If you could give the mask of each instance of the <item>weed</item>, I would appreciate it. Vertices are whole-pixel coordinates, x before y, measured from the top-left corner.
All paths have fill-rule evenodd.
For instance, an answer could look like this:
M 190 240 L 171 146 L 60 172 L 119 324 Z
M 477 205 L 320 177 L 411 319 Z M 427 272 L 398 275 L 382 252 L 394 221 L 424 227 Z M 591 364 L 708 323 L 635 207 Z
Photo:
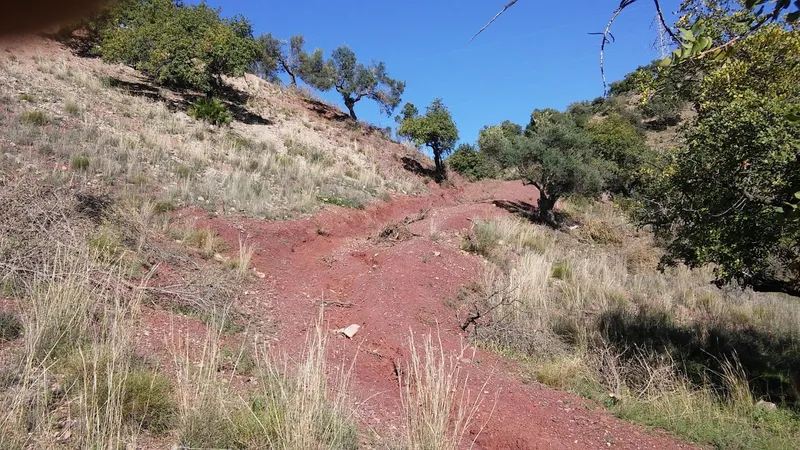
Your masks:
M 342 207 L 346 208 L 357 209 L 362 209 L 366 206 L 363 202 L 358 199 L 352 198 L 335 197 L 331 196 L 318 196 L 318 198 L 321 202 Z
M 22 101 L 33 103 L 37 100 L 36 99 L 34 95 L 29 93 L 23 93 L 19 95 L 19 100 Z
M 88 156 L 82 155 L 73 155 L 70 159 L 70 165 L 72 170 L 84 172 L 88 171 L 90 166 L 90 160 Z
M 23 329 L 23 325 L 18 315 L 7 311 L 0 312 L 0 342 L 13 340 L 21 336 Z
M 228 108 L 219 98 L 204 98 L 197 99 L 188 111 L 188 114 L 195 119 L 205 121 L 214 125 L 220 126 L 229 124 L 233 121 L 233 117 Z
M 400 388 L 400 396 L 405 413 L 406 425 L 406 445 L 412 449 L 433 449 L 454 450 L 460 448 L 469 428 L 474 424 L 477 412 L 483 401 L 482 394 L 485 384 L 478 395 L 472 396 L 467 388 L 467 377 L 462 374 L 458 361 L 463 358 L 466 348 L 462 347 L 460 355 L 446 356 L 440 340 L 435 347 L 430 335 L 423 337 L 421 349 L 417 349 L 413 333 L 409 336 L 409 343 L 411 359 L 403 372 L 408 375 L 398 377 Z M 474 435 L 471 445 L 477 440 L 478 435 Z
M 210 258 L 225 248 L 224 242 L 219 238 L 215 232 L 207 228 L 201 229 L 188 229 L 184 231 L 183 239 L 185 243 L 200 250 L 201 254 L 204 258 Z
M 69 115 L 74 117 L 75 116 L 79 115 L 80 111 L 81 111 L 79 105 L 73 102 L 66 102 L 64 105 L 64 111 Z
M 552 277 L 558 279 L 562 280 L 566 280 L 572 277 L 572 270 L 568 263 L 557 263 L 553 265 L 552 273 Z
M 49 123 L 49 119 L 45 112 L 38 110 L 30 110 L 24 112 L 20 115 L 20 119 L 23 123 L 31 125 L 39 126 L 43 126 Z

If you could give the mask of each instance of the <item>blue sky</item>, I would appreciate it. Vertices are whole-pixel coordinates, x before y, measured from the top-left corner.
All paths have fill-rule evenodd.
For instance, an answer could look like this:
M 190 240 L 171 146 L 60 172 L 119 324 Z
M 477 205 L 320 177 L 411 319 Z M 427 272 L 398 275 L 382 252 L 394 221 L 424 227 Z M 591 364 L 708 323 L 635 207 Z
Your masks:
M 378 60 L 386 62 L 390 76 L 407 81 L 403 100 L 413 102 L 421 111 L 436 97 L 441 97 L 449 108 L 459 129 L 462 142 L 473 142 L 483 125 L 493 125 L 507 119 L 525 125 L 533 109 L 548 107 L 562 109 L 574 101 L 593 99 L 603 93 L 599 69 L 599 37 L 586 34 L 601 31 L 620 0 L 563 0 L 559 2 L 521 0 L 480 36 L 469 44 L 470 37 L 504 6 L 507 0 L 407 0 L 403 2 L 306 0 L 276 2 L 244 0 L 206 0 L 209 5 L 221 7 L 224 16 L 243 14 L 252 21 L 256 35 L 268 32 L 282 39 L 298 33 L 304 35 L 309 49 L 323 48 L 327 55 L 339 45 L 349 45 L 361 61 Z M 617 41 L 606 50 L 606 71 L 610 82 L 659 56 L 653 45 L 656 35 L 652 2 L 643 0 L 623 12 L 612 29 Z M 375 103 L 365 98 L 355 106 L 358 118 L 381 126 L 395 126 L 392 118 L 381 116 Z M 670 24 L 680 0 L 662 0 L 662 6 Z M 341 106 L 341 100 L 334 91 L 320 96 Z

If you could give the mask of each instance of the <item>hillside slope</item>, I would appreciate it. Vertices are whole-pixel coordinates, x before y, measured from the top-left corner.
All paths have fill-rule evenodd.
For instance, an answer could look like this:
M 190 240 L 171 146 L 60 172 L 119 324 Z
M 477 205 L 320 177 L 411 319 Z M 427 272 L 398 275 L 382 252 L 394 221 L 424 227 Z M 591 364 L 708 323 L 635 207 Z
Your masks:
M 464 330 L 464 293 L 490 276 L 500 276 L 483 257 L 462 250 L 463 241 L 480 219 L 512 217 L 508 209 L 536 204 L 537 191 L 518 182 L 484 181 L 441 188 L 403 169 L 403 157 L 425 158 L 417 152 L 386 140 L 378 132 L 354 126 L 335 108 L 251 77 L 230 81 L 246 99 L 231 129 L 210 127 L 185 115 L 187 95 L 152 87 L 132 69 L 75 57 L 55 41 L 36 40 L 6 44 L 0 52 L 0 124 L 3 153 L 1 186 L 5 204 L 0 249 L 3 253 L 2 324 L 22 322 L 17 328 L 4 325 L 0 352 L 6 383 L 0 447 L 98 447 L 124 440 L 136 448 L 304 446 L 292 440 L 300 436 L 322 439 L 334 428 L 339 432 L 328 448 L 400 448 L 414 420 L 404 416 L 410 400 L 403 394 L 415 365 L 408 336 L 433 336 L 440 357 L 464 383 L 442 393 L 464 392 L 461 408 L 480 398 L 460 446 L 493 449 L 564 448 L 691 448 L 665 433 L 623 422 L 594 402 L 548 388 L 526 376 L 517 362 L 472 346 Z M 144 372 L 149 376 L 138 390 L 149 392 L 163 381 L 161 416 L 124 396 L 120 414 L 110 418 L 113 401 L 97 402 L 120 392 L 139 392 L 125 383 Z M 332 398 L 341 374 L 350 374 L 344 417 L 358 424 L 357 438 L 346 426 L 316 429 L 317 422 L 342 411 L 324 402 L 325 379 Z M 328 350 L 319 356 L 306 340 L 322 307 Z M 542 289 L 566 290 L 573 285 L 550 275 L 554 267 L 547 262 Z M 122 372 L 121 388 L 96 391 L 98 373 L 111 380 Z M 335 331 L 352 323 L 362 326 L 352 340 Z M 608 276 L 603 282 L 619 292 L 630 286 Z M 43 352 L 32 336 L 57 342 Z M 303 378 L 309 366 L 316 367 L 316 382 Z M 582 255 L 595 252 L 594 243 L 572 253 Z M 311 422 L 312 431 L 290 427 L 307 424 L 290 413 Z M 555 243 L 555 231 L 536 229 Z M 306 400 L 324 405 L 308 413 Z M 429 407 L 421 398 L 411 396 L 411 401 Z
M 259 217 L 283 217 L 316 211 L 323 202 L 360 207 L 375 198 L 385 198 L 388 193 L 415 194 L 426 189 L 419 178 L 403 170 L 398 162 L 410 149 L 387 141 L 378 131 L 349 126 L 338 110 L 313 99 L 292 93 L 252 76 L 232 82 L 242 91 L 231 93 L 248 106 L 233 108 L 237 120 L 230 129 L 210 127 L 185 115 L 192 95 L 153 87 L 135 71 L 123 66 L 107 65 L 98 60 L 78 58 L 53 40 L 28 40 L 4 44 L 0 70 L 0 103 L 3 109 L 4 148 L 14 148 L 14 153 L 31 162 L 45 157 L 54 176 L 100 188 L 113 185 L 184 205 L 198 205 L 214 210 L 234 210 Z M 23 117 L 27 114 L 36 114 L 32 122 Z

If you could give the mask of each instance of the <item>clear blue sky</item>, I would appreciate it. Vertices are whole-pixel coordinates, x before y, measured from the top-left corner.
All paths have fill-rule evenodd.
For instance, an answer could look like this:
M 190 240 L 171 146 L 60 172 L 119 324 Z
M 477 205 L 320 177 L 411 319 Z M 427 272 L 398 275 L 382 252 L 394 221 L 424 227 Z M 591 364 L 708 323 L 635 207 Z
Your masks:
M 599 68 L 599 37 L 586 34 L 601 31 L 620 0 L 564 0 L 556 2 L 537 0 L 521 0 L 471 44 L 469 38 L 504 6 L 507 0 L 449 0 L 363 1 L 300 0 L 296 1 L 206 0 L 210 6 L 221 7 L 224 17 L 242 13 L 252 21 L 256 35 L 268 32 L 282 39 L 298 33 L 304 35 L 309 49 L 323 48 L 328 56 L 333 49 L 344 44 L 351 47 L 361 61 L 380 60 L 387 64 L 389 75 L 408 82 L 403 100 L 413 102 L 421 111 L 436 97 L 441 97 L 449 108 L 459 129 L 462 142 L 473 142 L 483 125 L 494 125 L 506 119 L 525 125 L 533 109 L 548 107 L 562 109 L 574 101 L 590 100 L 603 94 Z M 606 49 L 606 71 L 610 82 L 659 56 L 653 45 L 655 35 L 653 2 L 643 0 L 624 11 L 612 28 L 617 41 Z M 381 126 L 395 126 L 392 118 L 381 116 L 375 103 L 365 98 L 355 106 L 359 118 Z M 662 0 L 662 6 L 670 24 L 680 0 Z M 324 99 L 343 105 L 335 92 L 321 94 Z

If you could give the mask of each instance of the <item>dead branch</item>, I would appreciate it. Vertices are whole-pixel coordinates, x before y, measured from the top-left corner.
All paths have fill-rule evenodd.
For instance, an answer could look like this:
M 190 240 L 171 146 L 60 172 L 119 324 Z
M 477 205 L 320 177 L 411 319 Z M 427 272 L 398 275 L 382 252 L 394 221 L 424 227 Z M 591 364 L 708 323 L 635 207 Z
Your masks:
M 471 42 L 480 34 L 490 26 L 494 22 L 504 13 L 519 0 L 512 0 L 507 4 L 506 4 L 504 8 L 498 13 L 471 38 L 470 41 Z

